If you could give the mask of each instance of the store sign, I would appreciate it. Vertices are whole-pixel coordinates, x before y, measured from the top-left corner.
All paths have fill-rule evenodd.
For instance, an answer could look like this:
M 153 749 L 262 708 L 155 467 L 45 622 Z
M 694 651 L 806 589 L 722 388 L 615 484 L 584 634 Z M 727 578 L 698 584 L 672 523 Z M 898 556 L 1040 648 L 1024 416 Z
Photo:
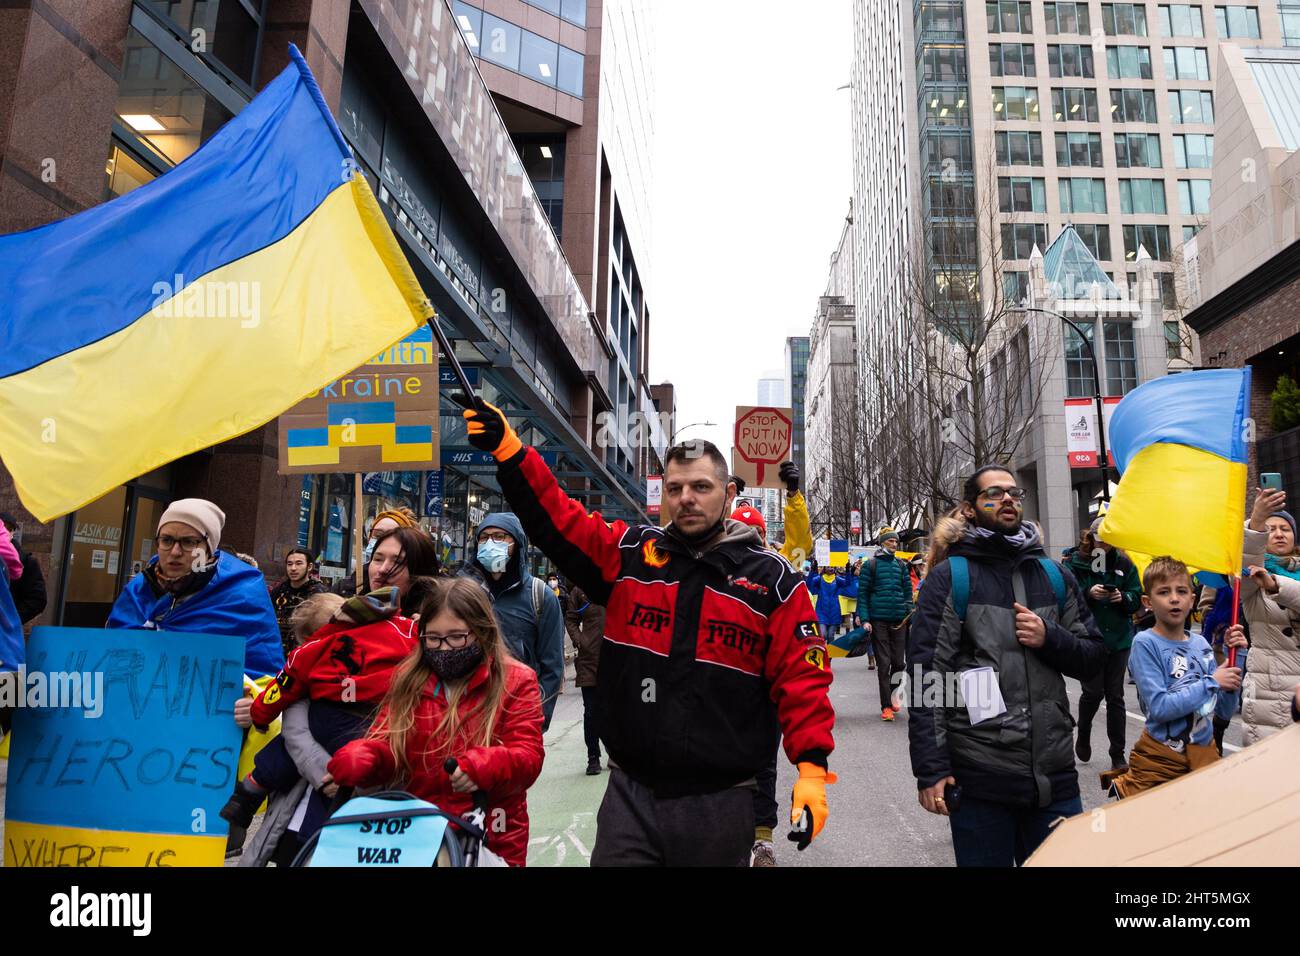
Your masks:
M 792 408 L 741 406 L 736 409 L 733 440 L 732 471 L 750 487 L 785 488 L 785 483 L 779 478 L 777 466 L 790 458 L 792 435 Z
M 1070 468 L 1098 468 L 1098 438 L 1096 424 L 1096 401 L 1091 398 L 1064 399 L 1067 454 Z M 1108 435 L 1113 411 L 1120 401 L 1121 397 L 1105 397 L 1103 401 L 1104 421 Z M 1107 448 L 1109 463 L 1114 467 L 1114 457 Z
M 279 418 L 279 474 L 375 472 L 421 470 L 436 465 L 439 457 L 438 354 L 431 331 L 426 325 L 381 353 L 365 365 L 315 391 Z
M 441 459 L 440 463 L 442 467 L 471 468 L 497 468 L 497 463 L 491 453 L 472 448 L 458 447 L 444 447 L 441 452 Z M 547 450 L 538 452 L 544 463 L 550 468 L 554 469 L 558 463 L 558 452 Z
M 862 519 L 860 510 L 855 509 L 851 511 L 850 522 L 850 528 L 852 533 L 856 534 L 861 532 L 862 528 Z
M 460 383 L 453 369 L 448 367 L 439 367 L 439 382 L 440 388 L 449 388 L 459 390 Z M 479 367 L 475 366 L 462 366 L 470 386 L 477 387 L 480 381 Z
M 662 476 L 648 476 L 647 481 L 647 514 L 656 518 L 660 513 L 662 501 L 662 495 L 663 481 Z
M 444 472 L 440 469 L 426 472 L 424 494 L 425 501 L 423 514 L 427 517 L 441 517 L 443 513 L 443 504 L 444 494 L 443 490 Z

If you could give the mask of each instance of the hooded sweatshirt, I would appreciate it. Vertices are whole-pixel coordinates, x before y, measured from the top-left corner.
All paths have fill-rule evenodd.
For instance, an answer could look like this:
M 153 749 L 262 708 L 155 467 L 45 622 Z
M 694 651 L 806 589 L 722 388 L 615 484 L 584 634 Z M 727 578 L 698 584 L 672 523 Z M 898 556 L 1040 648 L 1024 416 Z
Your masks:
M 538 676 L 543 701 L 544 729 L 548 726 L 563 682 L 564 670 L 563 654 L 564 618 L 558 598 L 545 582 L 534 577 L 527 569 L 526 557 L 529 544 L 521 524 L 513 513 L 490 515 L 479 527 L 479 532 L 497 527 L 511 535 L 516 543 L 514 555 L 502 576 L 497 580 L 480 564 L 476 554 L 461 573 L 478 580 L 491 596 L 498 623 L 512 655 L 530 667 Z M 534 607 L 540 607 L 540 618 Z

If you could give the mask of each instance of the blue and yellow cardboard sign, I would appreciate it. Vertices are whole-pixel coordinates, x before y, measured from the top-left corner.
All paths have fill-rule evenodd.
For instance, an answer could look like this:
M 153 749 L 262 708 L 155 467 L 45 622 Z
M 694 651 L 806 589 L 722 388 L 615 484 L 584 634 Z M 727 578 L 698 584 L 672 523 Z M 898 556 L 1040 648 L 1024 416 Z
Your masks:
M 28 645 L 28 669 L 21 674 L 24 699 L 15 710 L 8 772 L 4 849 L 4 866 L 221 866 L 229 828 L 217 814 L 233 789 L 242 736 L 232 716 L 243 686 L 244 641 L 240 637 L 151 631 L 36 627 Z
M 439 377 L 438 352 L 430 327 L 423 326 L 352 372 L 320 388 L 279 417 L 279 473 L 388 472 L 436 467 L 439 459 L 438 412 Z

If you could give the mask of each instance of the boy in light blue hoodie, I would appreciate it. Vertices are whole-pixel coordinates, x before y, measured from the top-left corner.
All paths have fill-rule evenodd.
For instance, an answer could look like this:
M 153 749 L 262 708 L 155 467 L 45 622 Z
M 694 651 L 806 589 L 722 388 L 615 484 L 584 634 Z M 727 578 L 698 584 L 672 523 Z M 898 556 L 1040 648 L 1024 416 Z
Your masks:
M 1189 571 L 1183 563 L 1169 557 L 1157 557 L 1143 573 L 1143 604 L 1155 614 L 1156 625 L 1135 636 L 1127 668 L 1137 684 L 1140 704 L 1146 719 L 1145 729 L 1129 756 L 1129 768 L 1102 774 L 1102 783 L 1122 798 L 1159 785 L 1220 759 L 1213 738 L 1213 715 L 1228 718 L 1235 712 L 1241 684 L 1242 668 L 1217 665 L 1212 648 L 1203 636 L 1187 632 L 1185 623 L 1195 603 Z M 1247 644 L 1243 628 L 1239 624 L 1226 630 L 1225 646 L 1238 648 L 1238 658 L 1243 660 Z

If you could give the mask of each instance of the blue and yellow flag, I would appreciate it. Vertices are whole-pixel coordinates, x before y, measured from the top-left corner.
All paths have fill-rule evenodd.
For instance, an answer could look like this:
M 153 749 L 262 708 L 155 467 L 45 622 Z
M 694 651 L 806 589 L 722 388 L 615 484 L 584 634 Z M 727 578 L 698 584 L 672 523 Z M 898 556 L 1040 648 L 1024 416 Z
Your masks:
M 43 522 L 71 511 L 137 475 L 260 426 L 313 391 L 366 361 L 418 327 L 432 311 L 300 54 L 291 46 L 292 63 L 246 107 L 177 168 L 126 195 L 64 220 L 0 239 L 0 450 L 25 506 Z
M 1125 396 L 1113 413 L 1108 438 L 1122 478 L 1099 531 L 1103 540 L 1116 547 L 1154 556 L 1169 555 L 1203 571 L 1234 575 L 1241 569 L 1247 471 L 1245 431 L 1250 388 L 1250 368 L 1209 370 L 1172 375 L 1147 382 Z

